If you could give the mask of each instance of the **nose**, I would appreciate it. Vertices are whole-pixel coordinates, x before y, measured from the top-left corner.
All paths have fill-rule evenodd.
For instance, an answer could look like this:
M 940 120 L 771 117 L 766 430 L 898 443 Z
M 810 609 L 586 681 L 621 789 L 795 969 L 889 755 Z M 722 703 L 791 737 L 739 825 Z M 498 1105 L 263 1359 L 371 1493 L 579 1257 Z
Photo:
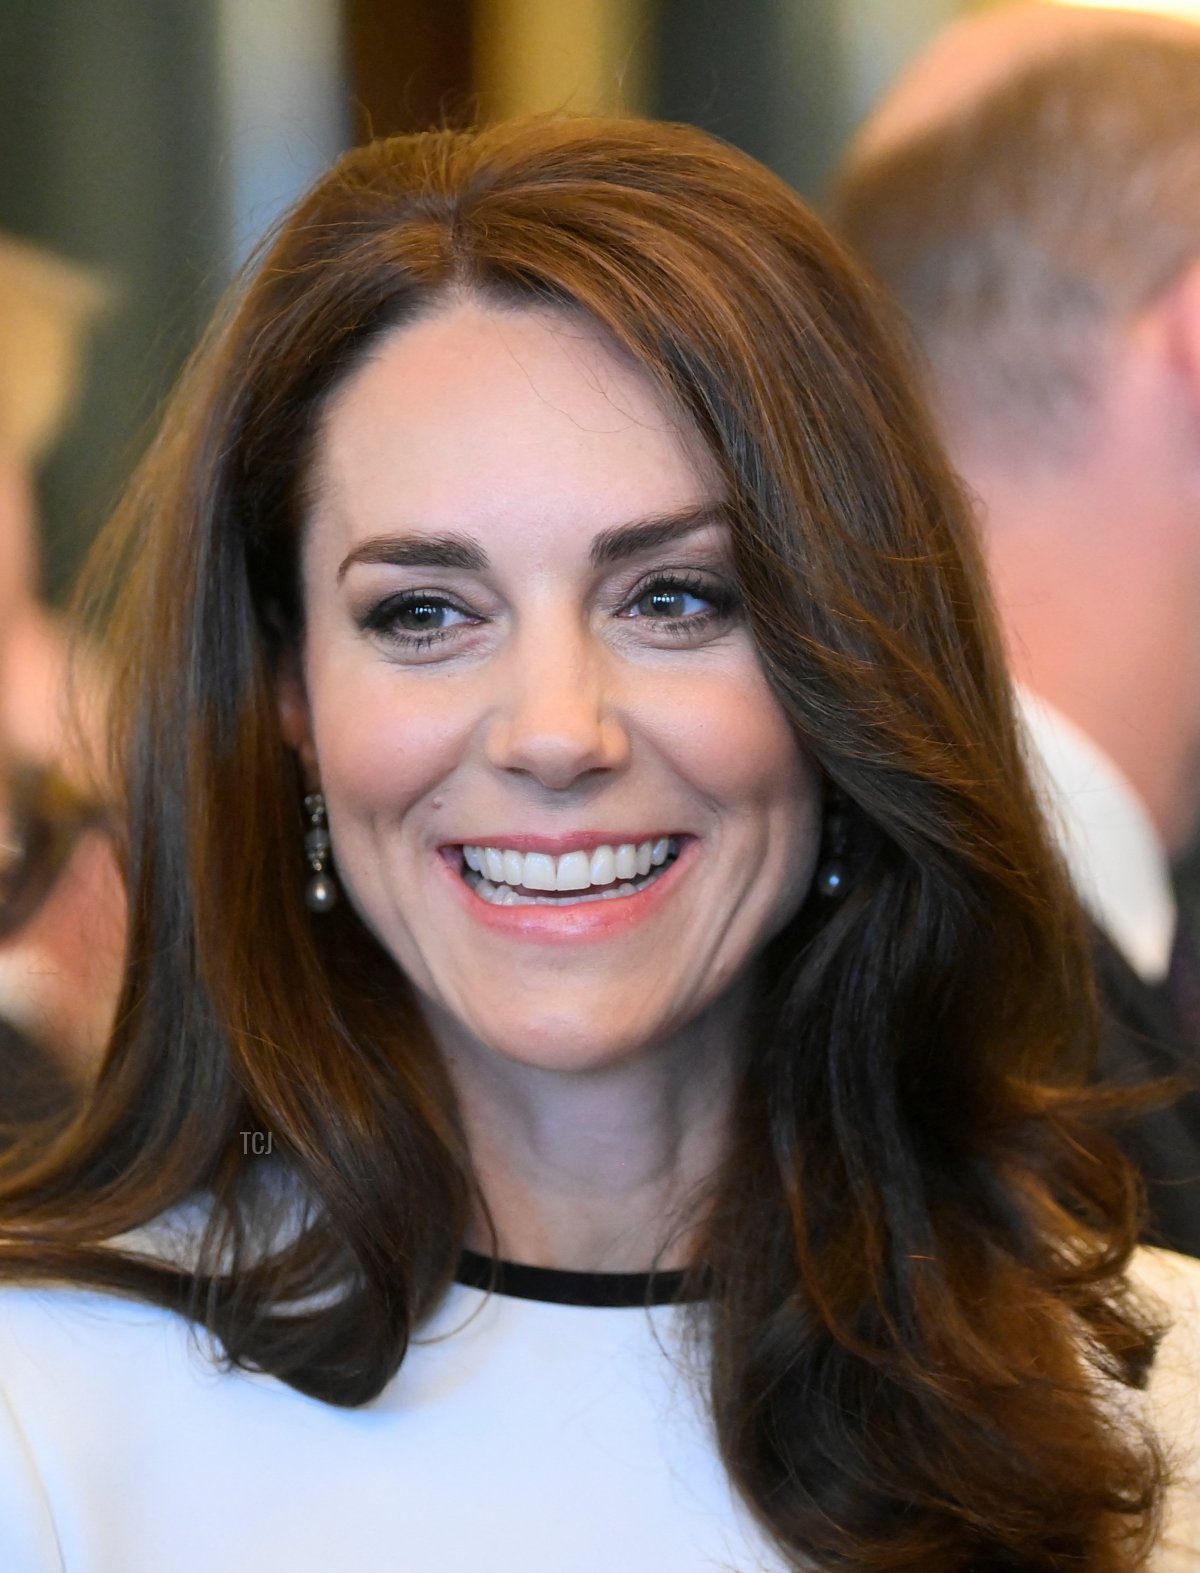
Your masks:
M 523 773 L 549 789 L 562 791 L 593 772 L 619 770 L 630 758 L 630 739 L 610 669 L 611 656 L 594 648 L 584 633 L 549 637 L 544 627 L 539 635 L 514 641 L 500 675 L 500 686 L 485 739 L 486 757 L 496 769 Z

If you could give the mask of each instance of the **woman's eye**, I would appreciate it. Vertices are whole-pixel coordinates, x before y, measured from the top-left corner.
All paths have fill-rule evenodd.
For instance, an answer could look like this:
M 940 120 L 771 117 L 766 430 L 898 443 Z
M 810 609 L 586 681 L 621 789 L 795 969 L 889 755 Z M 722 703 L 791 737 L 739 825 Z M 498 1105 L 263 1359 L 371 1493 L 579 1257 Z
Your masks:
M 380 634 L 398 643 L 408 645 L 428 645 L 459 626 L 474 623 L 477 619 L 445 599 L 431 595 L 409 594 L 389 597 L 370 609 L 363 621 L 363 627 L 370 632 Z
M 640 587 L 626 604 L 622 615 L 653 625 L 662 632 L 681 637 L 697 634 L 728 619 L 736 604 L 736 596 L 729 587 L 696 579 L 663 576 Z
M 414 633 L 424 633 L 443 630 L 458 621 L 466 621 L 465 616 L 455 608 L 444 602 L 428 599 L 411 601 L 396 608 L 391 617 L 392 626 Z
M 631 606 L 637 616 L 656 618 L 678 618 L 699 614 L 709 609 L 710 601 L 695 592 L 679 587 L 665 587 L 647 590 Z

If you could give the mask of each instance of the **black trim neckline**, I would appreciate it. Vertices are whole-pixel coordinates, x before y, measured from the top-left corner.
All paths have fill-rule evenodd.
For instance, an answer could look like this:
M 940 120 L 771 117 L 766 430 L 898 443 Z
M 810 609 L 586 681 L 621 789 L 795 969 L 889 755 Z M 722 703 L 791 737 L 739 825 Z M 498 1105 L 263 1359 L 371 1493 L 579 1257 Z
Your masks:
M 549 1303 L 601 1308 L 635 1308 L 684 1302 L 692 1297 L 682 1293 L 686 1274 L 680 1270 L 649 1272 L 596 1272 L 542 1267 L 493 1259 L 463 1247 L 454 1280 L 466 1286 L 513 1298 Z

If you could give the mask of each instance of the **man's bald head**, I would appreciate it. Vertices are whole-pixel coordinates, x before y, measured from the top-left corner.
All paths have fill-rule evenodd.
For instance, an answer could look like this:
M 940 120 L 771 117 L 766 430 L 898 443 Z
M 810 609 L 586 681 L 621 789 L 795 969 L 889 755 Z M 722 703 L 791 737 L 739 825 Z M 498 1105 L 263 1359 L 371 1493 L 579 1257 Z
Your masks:
M 985 542 L 1013 672 L 1091 738 L 1133 785 L 1168 847 L 1180 849 L 1194 831 L 1200 806 L 1200 262 L 1200 29 L 1179 21 L 1092 8 L 1021 5 L 993 11 L 951 29 L 893 90 L 858 139 L 835 193 L 835 223 L 906 312 L 923 355 L 936 414 L 953 457 L 979 502 Z
M 1197 35 L 1195 27 L 1174 17 L 1123 9 L 1030 3 L 1020 3 L 994 8 L 952 24 L 941 33 L 889 89 L 858 133 L 849 155 L 848 164 L 877 157 L 971 107 L 1019 71 L 1084 43 L 1116 36 L 1166 37 L 1187 41 Z
M 1200 29 L 1179 20 L 1108 9 L 1022 4 L 984 13 L 949 29 L 894 87 L 860 133 L 835 184 L 832 215 L 851 245 L 898 299 L 917 334 L 947 433 L 1030 459 L 1055 457 L 1080 442 L 1103 370 L 1112 328 L 1129 320 L 1200 256 Z

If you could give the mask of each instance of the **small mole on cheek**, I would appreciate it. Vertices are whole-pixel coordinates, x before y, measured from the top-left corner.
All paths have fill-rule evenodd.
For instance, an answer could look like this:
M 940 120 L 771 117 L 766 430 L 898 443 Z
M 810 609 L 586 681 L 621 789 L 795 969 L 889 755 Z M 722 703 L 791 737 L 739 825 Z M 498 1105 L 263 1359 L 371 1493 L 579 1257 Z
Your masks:
M 431 809 L 435 810 L 439 810 L 444 806 L 445 800 L 441 797 L 434 797 L 431 801 Z

